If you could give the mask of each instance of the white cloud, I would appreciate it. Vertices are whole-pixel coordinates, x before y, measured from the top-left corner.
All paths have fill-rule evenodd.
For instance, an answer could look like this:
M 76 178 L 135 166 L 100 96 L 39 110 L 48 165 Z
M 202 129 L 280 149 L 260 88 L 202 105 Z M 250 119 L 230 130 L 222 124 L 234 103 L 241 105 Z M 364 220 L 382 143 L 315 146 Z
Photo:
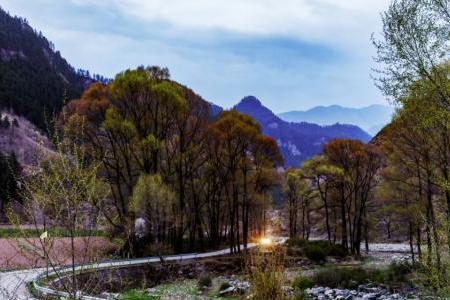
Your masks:
M 379 22 L 379 13 L 387 7 L 389 0 L 189 0 L 105 0 L 93 2 L 92 0 L 71 0 L 80 5 L 90 5 L 94 3 L 105 8 L 113 6 L 120 9 L 121 13 L 150 22 L 165 22 L 177 28 L 205 31 L 215 29 L 249 34 L 266 35 L 279 35 L 297 38 L 308 41 L 330 43 L 338 45 L 357 42 L 357 38 L 366 37 L 365 43 L 368 39 L 371 32 L 377 30 Z

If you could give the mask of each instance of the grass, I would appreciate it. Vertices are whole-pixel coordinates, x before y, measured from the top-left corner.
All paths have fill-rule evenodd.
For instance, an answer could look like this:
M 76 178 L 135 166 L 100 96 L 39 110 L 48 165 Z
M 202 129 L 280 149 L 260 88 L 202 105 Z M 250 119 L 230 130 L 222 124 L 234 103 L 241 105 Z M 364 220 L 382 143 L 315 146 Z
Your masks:
M 144 291 L 136 290 L 130 290 L 132 291 L 128 291 L 122 295 L 120 299 L 125 300 L 149 300 L 160 299 L 155 296 L 152 296 L 148 294 Z
M 225 300 L 236 299 L 231 297 L 219 297 L 215 291 L 211 291 L 208 293 L 202 293 L 198 287 L 198 280 L 183 280 L 170 283 L 162 284 L 155 287 L 153 292 L 150 295 L 148 292 L 141 290 L 131 290 L 126 292 L 121 296 L 120 300 L 143 300 L 166 299 L 197 299 L 195 300 L 204 299 L 218 299 Z
M 8 228 L 0 228 L 0 238 L 33 238 L 38 237 L 45 231 L 42 229 L 30 229 Z M 85 236 L 109 237 L 107 231 L 97 230 L 92 231 L 88 230 L 78 230 L 74 232 L 74 236 L 80 237 Z M 47 230 L 48 236 L 53 237 L 70 237 L 71 235 L 70 231 L 62 228 L 52 228 Z

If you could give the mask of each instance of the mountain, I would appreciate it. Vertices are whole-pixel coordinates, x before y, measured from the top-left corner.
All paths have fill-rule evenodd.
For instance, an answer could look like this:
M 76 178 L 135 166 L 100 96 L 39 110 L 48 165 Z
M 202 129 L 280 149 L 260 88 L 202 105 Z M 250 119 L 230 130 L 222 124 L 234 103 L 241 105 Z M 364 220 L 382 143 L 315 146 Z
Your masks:
M 291 111 L 279 114 L 279 117 L 288 122 L 309 122 L 321 125 L 331 125 L 336 123 L 347 124 L 352 124 L 360 127 L 372 135 L 374 135 L 385 125 L 390 122 L 395 111 L 393 107 L 378 105 L 373 105 L 361 108 L 350 108 L 337 105 L 333 105 L 331 106 L 318 106 L 306 111 Z
M 55 112 L 59 112 L 65 99 L 78 98 L 86 86 L 93 81 L 88 71 L 76 70 L 64 59 L 51 42 L 46 39 L 43 35 L 32 28 L 25 19 L 11 16 L 0 8 L 0 109 L 12 110 L 17 114 L 24 116 L 43 130 L 48 125 L 45 120 L 49 120 Z M 95 74 L 96 79 L 100 81 L 107 80 Z
M 260 124 L 264 133 L 275 139 L 280 147 L 286 166 L 293 167 L 299 166 L 302 161 L 315 155 L 321 153 L 324 144 L 333 139 L 338 138 L 348 138 L 360 140 L 366 143 L 372 138 L 359 127 L 352 125 L 336 124 L 329 126 L 322 126 L 306 122 L 296 123 L 284 121 L 267 108 L 254 96 L 247 96 L 240 101 L 234 108 L 240 112 L 250 115 L 257 120 Z

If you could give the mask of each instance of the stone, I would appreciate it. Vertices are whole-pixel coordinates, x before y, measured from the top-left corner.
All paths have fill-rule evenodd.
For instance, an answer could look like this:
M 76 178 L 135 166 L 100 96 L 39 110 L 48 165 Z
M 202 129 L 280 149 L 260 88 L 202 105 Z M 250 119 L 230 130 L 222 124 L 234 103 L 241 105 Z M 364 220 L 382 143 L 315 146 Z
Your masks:
M 231 286 L 229 287 L 224 290 L 219 291 L 219 295 L 226 295 L 231 294 L 235 292 L 235 287 L 233 286 Z

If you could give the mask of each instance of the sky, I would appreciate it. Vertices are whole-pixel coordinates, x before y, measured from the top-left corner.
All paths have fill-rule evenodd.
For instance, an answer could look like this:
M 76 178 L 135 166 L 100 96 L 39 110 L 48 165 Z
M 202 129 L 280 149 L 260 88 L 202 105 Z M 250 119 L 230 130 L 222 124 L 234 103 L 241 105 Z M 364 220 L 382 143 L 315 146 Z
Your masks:
M 371 42 L 372 32 L 376 35 L 381 31 L 381 14 L 387 7 L 390 0 L 62 0 L 0 0 L 0 6 L 12 14 L 26 18 L 32 26 L 43 33 L 75 68 L 82 68 L 112 78 L 121 71 L 141 65 L 157 65 L 169 68 L 172 79 L 190 87 L 205 99 L 226 108 L 233 107 L 243 96 L 252 95 L 257 97 L 268 107 L 277 113 L 293 110 L 303 110 L 319 105 L 339 105 L 353 107 L 360 107 L 373 104 L 388 104 L 372 80 L 375 52 Z

